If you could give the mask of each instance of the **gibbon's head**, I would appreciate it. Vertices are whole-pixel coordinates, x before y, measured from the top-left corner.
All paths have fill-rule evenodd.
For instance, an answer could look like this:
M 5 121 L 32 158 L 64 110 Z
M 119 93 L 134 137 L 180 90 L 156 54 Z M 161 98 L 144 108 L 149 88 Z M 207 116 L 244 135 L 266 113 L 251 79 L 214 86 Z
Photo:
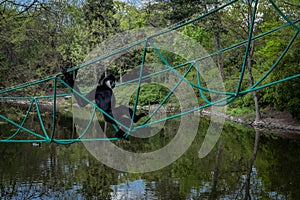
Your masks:
M 108 87 L 112 89 L 114 88 L 116 84 L 116 80 L 114 76 L 111 74 L 110 74 L 103 79 L 103 83 Z

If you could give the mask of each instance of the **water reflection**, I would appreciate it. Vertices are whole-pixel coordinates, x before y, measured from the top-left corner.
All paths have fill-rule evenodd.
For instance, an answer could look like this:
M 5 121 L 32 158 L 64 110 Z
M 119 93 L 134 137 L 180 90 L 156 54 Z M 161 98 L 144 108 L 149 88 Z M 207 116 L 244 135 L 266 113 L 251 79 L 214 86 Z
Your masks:
M 300 184 L 300 161 L 298 157 L 300 152 L 300 140 L 296 137 L 292 139 L 279 137 L 256 130 L 231 124 L 226 125 L 217 145 L 205 158 L 199 159 L 198 152 L 203 140 L 209 121 L 203 119 L 195 140 L 186 153 L 171 165 L 158 171 L 140 174 L 123 173 L 107 167 L 92 157 L 81 143 L 66 145 L 44 144 L 40 147 L 32 146 L 32 144 L 0 144 L 1 157 L 0 162 L 0 199 L 7 199 L 123 199 L 300 199 L 300 192 L 298 188 Z M 141 150 L 142 146 L 150 144 L 150 142 L 143 144 L 139 138 L 128 142 L 118 144 L 131 149 L 137 148 Z M 151 142 L 162 145 L 166 145 L 166 137 L 173 134 L 161 132 Z M 171 130 L 175 122 L 169 122 L 165 130 Z

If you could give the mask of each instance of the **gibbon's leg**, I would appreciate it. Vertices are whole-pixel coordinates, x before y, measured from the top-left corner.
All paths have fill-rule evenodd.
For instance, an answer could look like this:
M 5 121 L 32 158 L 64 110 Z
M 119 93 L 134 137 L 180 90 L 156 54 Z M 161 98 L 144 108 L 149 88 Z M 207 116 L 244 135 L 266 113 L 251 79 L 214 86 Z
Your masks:
M 135 123 L 139 121 L 142 117 L 146 116 L 146 113 L 142 113 L 138 115 L 136 115 L 135 113 L 133 122 Z M 129 110 L 130 116 L 132 119 L 133 111 L 131 108 L 127 107 Z
M 133 115 L 133 110 L 130 108 L 126 106 L 122 105 L 119 106 L 115 108 L 113 108 L 113 112 L 116 116 L 117 114 L 117 118 L 122 120 L 124 117 L 125 119 L 124 115 L 129 119 L 130 119 L 129 123 L 130 123 Z M 142 117 L 146 116 L 146 114 L 144 113 L 142 113 L 138 115 L 134 114 L 134 118 L 133 122 L 135 123 L 139 121 Z M 127 122 L 126 124 L 128 124 Z
M 127 106 L 121 105 L 120 106 L 113 108 L 113 117 L 117 120 L 124 125 L 129 128 L 131 125 L 133 113 L 133 110 Z M 124 135 L 127 131 L 126 130 L 122 130 L 122 127 L 119 127 L 119 131 L 116 132 L 115 136 L 119 138 L 122 138 L 128 140 L 128 138 Z M 140 113 L 142 114 L 136 115 L 135 113 L 133 122 L 135 123 L 141 119 L 143 117 L 147 115 L 144 113 Z M 114 122 L 113 124 L 115 124 Z
M 75 92 L 73 92 L 73 94 L 79 106 L 82 107 L 86 106 L 89 102 L 84 99 Z M 86 98 L 91 101 L 92 101 L 96 98 L 95 97 L 96 88 L 94 89 L 84 96 Z M 75 84 L 73 89 L 77 91 L 80 94 L 82 94 L 79 89 L 77 85 Z

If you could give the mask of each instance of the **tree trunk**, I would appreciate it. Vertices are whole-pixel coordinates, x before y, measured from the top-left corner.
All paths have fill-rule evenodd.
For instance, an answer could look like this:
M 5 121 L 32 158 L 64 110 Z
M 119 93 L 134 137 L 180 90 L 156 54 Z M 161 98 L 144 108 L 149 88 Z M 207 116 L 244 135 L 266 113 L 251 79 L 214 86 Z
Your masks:
M 248 172 L 246 178 L 245 194 L 245 198 L 243 199 L 249 200 L 247 199 L 252 200 L 250 192 L 251 188 L 251 177 L 253 170 L 253 166 L 256 159 L 259 143 L 260 137 L 260 133 L 258 129 L 255 129 L 256 134 L 255 136 L 255 140 L 253 150 L 252 156 L 249 161 L 249 167 Z
M 222 55 L 220 52 L 217 56 L 217 61 L 218 67 L 220 71 L 220 74 L 223 82 L 225 81 L 225 77 L 223 65 L 222 59 Z M 216 44 L 216 48 L 218 52 L 221 48 L 220 40 L 220 36 L 219 31 L 215 31 L 214 35 Z
M 252 72 L 253 61 L 254 47 L 255 49 L 254 41 L 251 41 L 251 42 L 248 54 L 247 60 L 247 64 L 249 76 L 249 80 L 250 86 L 253 86 L 254 84 L 254 80 Z M 261 115 L 259 105 L 257 92 L 255 91 L 253 91 L 253 98 L 255 106 L 255 122 L 257 122 L 261 120 Z M 249 29 L 250 29 L 252 17 L 253 17 L 252 14 L 253 7 L 252 4 L 252 0 L 249 0 L 248 3 L 248 23 Z
M 220 15 L 216 14 L 215 16 L 214 14 L 214 20 L 212 20 L 216 23 L 213 23 L 214 36 L 216 45 L 216 49 L 217 51 L 221 50 L 221 44 L 220 33 L 221 29 L 219 23 L 221 20 L 221 19 Z M 223 65 L 222 58 L 222 53 L 220 53 L 217 55 L 217 59 L 218 69 L 219 67 L 221 77 L 223 82 L 225 81 L 225 77 Z M 216 9 L 218 7 L 216 3 L 215 6 Z M 207 8 L 205 6 L 206 10 L 207 12 Z
M 249 76 L 249 80 L 250 86 L 253 86 L 254 84 L 254 79 L 252 73 L 252 65 L 253 55 L 254 43 L 252 40 L 251 44 L 252 42 L 251 48 L 250 48 L 248 57 L 247 62 L 248 72 Z M 255 106 L 255 122 L 257 122 L 261 120 L 261 116 L 259 104 L 258 100 L 258 96 L 256 91 L 253 91 L 253 98 Z
M 221 162 L 222 153 L 223 149 L 222 143 L 221 141 L 218 147 L 218 151 L 217 151 L 215 167 L 213 175 L 212 186 L 211 192 L 209 198 L 210 199 L 218 199 L 218 192 L 217 188 L 218 190 L 217 183 L 218 185 L 219 174 Z

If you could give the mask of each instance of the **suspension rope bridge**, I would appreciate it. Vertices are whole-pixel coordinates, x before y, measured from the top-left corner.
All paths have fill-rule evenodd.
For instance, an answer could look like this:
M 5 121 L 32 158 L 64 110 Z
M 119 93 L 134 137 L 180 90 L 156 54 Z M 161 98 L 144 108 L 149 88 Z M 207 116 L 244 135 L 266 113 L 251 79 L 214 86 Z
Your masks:
M 286 54 L 299 34 L 300 28 L 297 24 L 300 19 L 293 21 L 286 16 L 277 6 L 273 0 L 269 0 L 271 5 L 286 22 L 286 24 L 280 26 L 256 36 L 253 35 L 254 26 L 257 12 L 258 0 L 255 3 L 247 39 L 207 55 L 173 66 L 169 63 L 163 53 L 155 43 L 155 38 L 202 19 L 237 2 L 237 0 L 233 0 L 214 9 L 206 13 L 167 29 L 160 31 L 126 46 L 100 56 L 80 66 L 74 67 L 66 72 L 70 72 L 87 67 L 99 61 L 106 59 L 135 47 L 139 45 L 143 45 L 143 50 L 139 74 L 138 78 L 118 84 L 117 87 L 125 86 L 130 83 L 137 82 L 137 86 L 133 108 L 134 114 L 137 109 L 142 81 L 155 76 L 169 72 L 173 73 L 179 80 L 165 97 L 154 111 L 150 113 L 145 121 L 139 125 L 135 126 L 126 126 L 106 113 L 93 102 L 89 100 L 65 83 L 62 78 L 63 74 L 61 72 L 38 81 L 34 81 L 6 89 L 0 90 L 0 101 L 7 102 L 14 100 L 26 101 L 30 102 L 22 122 L 17 122 L 13 120 L 1 113 L 0 118 L 13 126 L 17 129 L 14 133 L 6 133 L 6 137 L 4 137 L 5 133 L 0 132 L 0 142 L 52 142 L 60 144 L 70 144 L 75 142 L 84 141 L 118 140 L 120 138 L 84 138 L 88 130 L 97 111 L 98 111 L 110 118 L 127 131 L 127 135 L 141 128 L 147 127 L 168 120 L 192 113 L 211 106 L 224 106 L 232 102 L 237 98 L 251 92 L 258 90 L 293 79 L 300 77 L 300 74 L 298 74 L 268 83 L 262 84 L 267 77 L 272 73 Z M 293 27 L 294 34 L 282 52 L 274 63 L 269 69 L 255 84 L 242 91 L 242 83 L 246 69 L 247 60 L 252 41 L 264 37 L 287 27 Z M 205 59 L 242 46 L 246 46 L 238 82 L 235 91 L 227 92 L 210 89 L 204 86 L 200 79 L 201 75 L 199 68 L 198 62 Z M 58 83 L 60 83 L 73 92 L 77 94 L 92 106 L 92 116 L 88 123 L 86 128 L 76 138 L 66 139 L 57 139 L 55 136 L 59 133 L 56 133 L 57 113 L 57 98 L 72 96 L 69 94 L 57 94 Z M 200 96 L 204 100 L 205 104 L 181 112 L 158 120 L 153 120 L 153 116 L 157 113 L 183 81 L 199 91 Z M 17 93 L 17 91 L 28 87 L 45 83 L 50 81 L 53 83 L 53 94 L 46 96 L 27 96 L 21 97 L 7 95 L 11 92 Z M 148 47 L 151 47 L 166 67 L 166 69 L 143 76 L 143 71 L 146 61 L 146 52 Z M 40 105 L 42 100 L 52 101 L 51 122 L 51 130 L 46 130 L 44 121 L 41 112 Z M 24 123 L 28 120 L 30 113 L 35 109 L 42 132 L 34 131 L 24 127 Z M 186 78 L 193 68 L 197 73 L 197 84 L 191 81 Z M 223 97 L 216 100 L 210 100 L 206 97 L 205 92 L 219 95 Z M 188 66 L 186 71 L 182 74 L 176 70 L 182 68 Z M 21 133 L 27 134 L 30 138 L 19 138 Z

